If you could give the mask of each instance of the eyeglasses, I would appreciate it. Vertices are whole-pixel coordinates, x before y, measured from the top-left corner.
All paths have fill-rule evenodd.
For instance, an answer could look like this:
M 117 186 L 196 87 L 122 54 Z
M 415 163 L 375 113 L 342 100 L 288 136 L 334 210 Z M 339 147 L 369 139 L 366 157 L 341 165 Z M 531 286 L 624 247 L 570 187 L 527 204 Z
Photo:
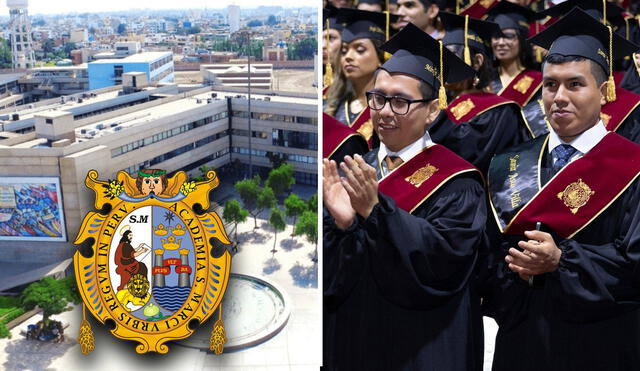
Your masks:
M 383 109 L 387 102 L 389 102 L 392 111 L 396 114 L 400 115 L 404 115 L 408 113 L 411 104 L 415 103 L 426 102 L 430 101 L 432 99 L 428 99 L 410 100 L 402 97 L 394 96 L 386 96 L 382 94 L 375 92 L 368 91 L 370 92 L 366 92 L 367 103 L 370 109 L 378 111 Z
M 511 32 L 505 32 L 507 33 L 503 33 L 493 36 L 493 38 L 497 40 L 497 39 L 504 38 L 505 40 L 512 41 L 516 40 L 518 37 L 519 36 L 515 33 Z

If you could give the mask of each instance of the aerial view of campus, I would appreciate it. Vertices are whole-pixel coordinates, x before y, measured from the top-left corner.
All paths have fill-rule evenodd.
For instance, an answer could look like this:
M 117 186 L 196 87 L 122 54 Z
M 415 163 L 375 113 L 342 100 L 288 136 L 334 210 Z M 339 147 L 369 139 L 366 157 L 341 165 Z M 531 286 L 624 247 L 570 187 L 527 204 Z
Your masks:
M 0 7 L 0 370 L 112 370 L 116 369 L 191 370 L 317 370 L 321 362 L 321 298 L 319 290 L 318 221 L 318 6 L 311 0 L 276 6 L 253 0 L 217 1 L 116 1 L 104 2 L 4 0 Z

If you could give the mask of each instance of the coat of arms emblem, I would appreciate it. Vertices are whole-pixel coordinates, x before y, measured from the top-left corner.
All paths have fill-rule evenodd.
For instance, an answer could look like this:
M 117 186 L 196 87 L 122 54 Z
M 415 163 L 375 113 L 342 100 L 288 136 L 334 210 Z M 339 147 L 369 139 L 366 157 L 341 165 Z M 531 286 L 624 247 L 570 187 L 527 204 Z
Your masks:
M 116 180 L 100 181 L 96 171 L 89 171 L 84 183 L 95 192 L 95 212 L 89 212 L 85 217 L 75 242 L 78 248 L 74 256 L 75 275 L 83 301 L 83 319 L 78 340 L 85 355 L 94 348 L 93 335 L 86 319 L 85 308 L 102 323 L 109 322 L 115 337 L 137 341 L 136 352 L 141 353 L 151 352 L 167 353 L 169 349 L 165 342 L 185 338 L 189 336 L 218 309 L 218 318 L 213 327 L 210 347 L 213 352 L 221 353 L 226 340 L 222 322 L 220 305 L 229 279 L 231 257 L 226 248 L 230 243 L 218 214 L 208 210 L 210 206 L 209 193 L 220 183 L 214 171 L 208 171 L 204 181 L 187 181 L 186 173 L 180 172 L 169 178 L 164 170 L 147 169 L 138 171 L 136 178 L 123 171 L 119 172 Z

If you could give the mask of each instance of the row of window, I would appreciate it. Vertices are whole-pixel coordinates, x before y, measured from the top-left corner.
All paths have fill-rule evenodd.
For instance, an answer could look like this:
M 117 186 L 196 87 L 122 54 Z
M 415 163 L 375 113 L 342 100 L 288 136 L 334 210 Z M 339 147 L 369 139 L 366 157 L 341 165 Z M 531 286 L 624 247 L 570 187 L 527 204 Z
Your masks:
M 195 149 L 213 141 L 221 137 L 219 134 L 217 134 L 192 143 L 191 143 L 160 155 L 153 158 L 129 167 L 124 170 L 130 174 L 134 174 L 140 169 L 149 168 L 159 163 L 163 162 L 180 155 Z M 212 160 L 228 154 L 228 149 L 224 149 L 213 154 L 218 157 L 206 157 Z
M 293 154 L 288 154 L 284 153 L 286 154 L 282 154 L 284 161 L 305 163 L 312 164 L 317 164 L 317 158 L 313 156 L 309 156 Z M 262 157 L 266 157 L 267 153 L 266 151 L 254 149 L 252 148 L 250 152 L 248 148 L 238 147 L 233 147 L 232 152 L 240 154 L 247 155 L 251 153 L 252 156 Z
M 252 131 L 252 137 L 255 138 L 262 139 L 266 139 L 268 138 L 268 134 L 267 132 L 257 131 Z M 248 137 L 248 130 L 238 129 L 232 129 L 232 135 Z
M 251 117 L 252 119 L 270 121 L 289 122 L 293 123 L 317 125 L 317 117 L 311 117 L 295 116 L 278 114 L 268 113 L 252 112 Z M 248 111 L 239 111 L 233 110 L 233 117 L 244 118 L 248 118 Z
M 116 157 L 139 148 L 150 145 L 200 127 L 210 123 L 226 117 L 226 112 L 223 112 L 212 117 L 208 117 L 171 129 L 153 135 L 148 137 L 131 142 L 111 150 L 111 157 Z M 227 131 L 224 131 L 222 132 L 215 135 L 227 136 Z
M 272 134 L 272 144 L 276 146 L 301 149 L 316 150 L 318 149 L 317 138 L 317 133 L 311 133 L 277 129 L 273 129 Z
M 157 61 L 152 63 L 150 67 L 150 71 L 153 71 L 171 62 L 172 60 L 172 56 L 170 55 L 168 56 L 163 58 Z
M 132 106 L 150 101 L 150 97 L 144 97 L 144 98 L 124 103 L 97 110 L 87 112 L 75 115 L 73 117 L 74 120 L 79 120 L 84 118 L 101 114 L 112 111 L 118 110 L 127 107 Z
M 174 68 L 172 67 L 170 67 L 152 78 L 151 81 L 154 82 L 160 81 L 168 75 L 172 74 L 174 72 Z

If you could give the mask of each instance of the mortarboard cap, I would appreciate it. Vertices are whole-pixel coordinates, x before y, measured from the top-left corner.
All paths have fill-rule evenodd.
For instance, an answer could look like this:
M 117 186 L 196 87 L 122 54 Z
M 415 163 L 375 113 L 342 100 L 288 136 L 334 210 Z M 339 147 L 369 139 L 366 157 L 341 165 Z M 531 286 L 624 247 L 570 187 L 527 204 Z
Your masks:
M 372 4 L 373 5 L 378 4 L 382 6 L 384 9 L 385 1 L 386 0 L 360 0 L 356 3 L 360 4 L 364 3 L 368 4 Z
M 397 21 L 398 16 L 386 13 L 365 11 L 347 8 L 340 8 L 337 15 L 337 22 L 347 24 L 342 32 L 342 41 L 349 43 L 356 39 L 365 38 L 384 41 L 388 38 L 388 22 L 393 23 Z
M 337 18 L 338 9 L 330 3 L 327 3 L 327 6 L 323 10 L 323 30 L 330 29 L 335 29 L 339 31 L 342 31 L 344 27 L 344 24 L 337 23 Z
M 623 11 L 623 9 L 615 4 L 604 0 L 567 0 L 550 8 L 549 8 L 539 13 L 541 16 L 560 17 L 570 12 L 575 7 L 579 7 L 593 17 L 601 21 L 605 18 L 610 21 L 620 16 Z
M 450 45 L 465 45 L 464 58 L 465 63 L 471 64 L 469 47 L 472 47 L 489 55 L 491 38 L 494 34 L 500 34 L 500 28 L 496 23 L 484 21 L 469 17 L 446 12 L 439 12 L 440 18 L 444 26 L 446 32 L 442 41 L 445 46 Z
M 439 42 L 411 23 L 410 23 L 380 48 L 394 55 L 380 67 L 390 73 L 401 73 L 413 76 L 432 86 L 435 90 L 439 90 L 440 108 L 446 108 L 447 104 L 443 82 L 449 83 L 461 81 L 471 78 L 475 75 L 475 70 L 466 64 L 453 53 L 447 49 Z
M 498 4 L 489 10 L 488 15 L 490 20 L 498 24 L 501 30 L 512 28 L 520 31 L 524 38 L 529 34 L 530 24 L 539 18 L 539 14 L 528 8 L 506 1 L 500 1 Z
M 606 100 L 611 101 L 615 100 L 615 86 L 612 75 L 613 71 L 610 61 L 620 59 L 637 50 L 639 47 L 613 32 L 610 26 L 606 26 L 579 8 L 574 8 L 564 17 L 537 35 L 528 40 L 532 43 L 548 49 L 548 55 L 577 56 L 589 59 L 597 63 L 609 74 L 609 83 Z

